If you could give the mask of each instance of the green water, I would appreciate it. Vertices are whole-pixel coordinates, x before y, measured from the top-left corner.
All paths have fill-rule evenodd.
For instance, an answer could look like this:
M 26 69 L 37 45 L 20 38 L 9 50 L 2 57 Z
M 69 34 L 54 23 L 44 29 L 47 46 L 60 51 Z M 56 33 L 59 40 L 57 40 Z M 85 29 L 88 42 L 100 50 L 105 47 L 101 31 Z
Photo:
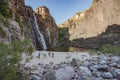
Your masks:
M 53 49 L 49 49 L 48 51 L 54 51 L 67 52 L 85 52 L 89 50 L 82 48 L 70 47 L 57 47 Z

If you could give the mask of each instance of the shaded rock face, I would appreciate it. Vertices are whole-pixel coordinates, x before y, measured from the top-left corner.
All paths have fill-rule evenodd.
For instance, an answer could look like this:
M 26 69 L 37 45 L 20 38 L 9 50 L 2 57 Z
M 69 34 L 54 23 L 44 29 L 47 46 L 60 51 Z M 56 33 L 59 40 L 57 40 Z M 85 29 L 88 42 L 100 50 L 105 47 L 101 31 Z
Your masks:
M 3 16 L 5 17 L 1 20 L 0 21 L 0 42 L 10 43 L 14 41 L 15 40 L 23 40 L 24 38 L 28 38 L 32 41 L 36 48 L 37 49 L 43 49 L 42 42 L 42 41 L 40 42 L 39 36 L 38 36 L 36 31 L 37 31 L 35 27 L 36 23 L 35 24 L 35 19 L 33 14 L 34 12 L 30 6 L 26 6 L 24 2 L 24 0 L 11 0 L 7 1 L 8 3 L 7 7 L 9 8 L 7 8 L 11 13 L 11 17 L 7 18 L 9 17 Z M 35 15 L 37 18 L 37 22 L 39 26 L 39 30 L 43 35 L 45 39 L 45 41 L 47 44 L 47 48 L 55 47 L 57 43 L 57 36 L 58 38 L 57 28 L 56 24 L 54 20 L 51 16 L 49 11 L 48 8 L 44 7 L 42 7 L 43 11 L 36 14 Z M 2 4 L 2 1 L 0 1 L 0 4 Z M 9 13 L 8 11 L 8 14 L 6 10 L 6 12 L 8 15 Z
M 71 41 L 70 45 L 76 47 L 86 48 L 90 48 L 97 49 L 103 45 L 108 44 L 117 45 L 115 46 L 120 46 L 120 25 L 114 24 L 109 26 L 108 26 L 106 30 L 104 30 L 106 31 L 102 33 L 96 37 L 86 38 L 87 39 L 82 38 L 78 38 L 73 40 L 74 41 Z
M 15 40 L 21 40 L 25 38 L 25 37 L 30 38 L 31 38 L 31 29 L 30 27 L 31 25 L 29 21 L 32 17 L 31 13 L 33 12 L 32 8 L 27 6 L 25 6 L 24 1 L 25 0 L 18 0 L 20 1 L 16 0 L 6 0 L 7 2 L 6 1 L 7 5 L 7 9 L 6 7 L 1 7 L 1 8 L 9 10 L 9 12 L 5 11 L 7 12 L 3 12 L 6 13 L 8 15 L 12 16 L 8 18 L 9 17 L 4 16 L 3 20 L 2 18 L 0 22 L 0 27 L 3 32 L 1 32 L 2 35 L 4 31 L 4 36 L 1 36 L 0 34 L 0 42 L 4 42 L 9 43 L 13 42 Z M 2 2 L 1 0 L 0 3 Z M 10 12 L 12 13 L 9 13 Z
M 120 39 L 120 31 L 119 27 L 120 23 L 120 1 L 118 0 L 108 0 L 110 1 L 102 0 L 93 0 L 93 3 L 91 7 L 87 10 L 83 12 L 79 12 L 74 15 L 74 16 L 64 23 L 58 26 L 61 27 L 67 27 L 69 28 L 70 40 L 75 40 L 77 39 L 78 41 L 71 44 L 74 46 L 75 43 L 75 45 L 80 47 L 81 44 L 83 47 L 87 47 L 87 45 L 92 45 L 89 47 L 96 46 L 94 47 L 99 47 L 100 45 L 100 43 L 108 43 L 106 42 L 115 43 L 112 41 L 116 41 L 116 37 L 119 41 Z M 88 41 L 80 42 L 80 41 L 82 39 L 86 40 Z M 96 38 L 89 41 L 88 39 L 95 37 L 93 38 Z M 112 29 L 110 29 L 109 27 L 112 26 L 114 27 Z M 101 38 L 98 36 L 101 35 Z M 108 27 L 109 28 L 109 29 L 108 31 Z M 117 26 L 115 27 L 113 26 Z M 85 46 L 84 44 L 85 42 Z M 108 32 L 105 32 L 106 31 Z M 97 38 L 98 37 L 100 38 Z
M 44 6 L 42 6 L 38 8 L 35 10 L 35 12 L 37 15 L 38 22 L 41 30 L 44 36 L 48 47 L 52 48 L 56 46 L 58 41 L 58 29 L 56 24 L 52 16 L 51 16 L 48 8 Z

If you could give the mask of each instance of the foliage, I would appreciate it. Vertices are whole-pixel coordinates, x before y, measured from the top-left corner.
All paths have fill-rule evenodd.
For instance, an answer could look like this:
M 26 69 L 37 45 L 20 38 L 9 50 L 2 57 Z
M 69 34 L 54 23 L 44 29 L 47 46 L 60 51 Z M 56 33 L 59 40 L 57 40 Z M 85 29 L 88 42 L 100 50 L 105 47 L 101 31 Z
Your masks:
M 88 49 L 88 52 L 92 54 L 96 54 L 94 53 L 98 54 L 102 54 L 100 53 L 105 54 L 113 54 L 120 55 L 120 46 L 114 46 L 110 44 L 104 44 L 106 45 L 102 45 L 98 50 L 92 49 Z
M 8 0 L 0 0 L 0 12 L 3 16 L 7 18 L 11 18 L 12 16 L 12 12 L 9 8 Z
M 4 17 L 0 12 L 0 23 L 4 18 Z
M 58 39 L 60 44 L 63 46 L 64 45 L 65 45 L 68 40 L 69 36 L 68 32 L 68 28 L 60 28 L 58 29 L 59 35 L 59 39 Z
M 2 28 L 0 25 L 0 36 L 1 36 L 5 38 L 6 34 L 6 33 Z
M 103 45 L 100 49 L 101 52 L 106 54 L 108 53 L 112 54 L 110 53 L 115 54 L 120 54 L 120 46 L 114 46 L 110 44 L 105 44 L 107 45 Z
M 21 58 L 21 54 L 24 52 L 28 53 L 32 53 L 34 50 L 32 43 L 27 39 L 26 39 L 22 41 L 16 41 L 10 44 L 8 44 L 0 43 L 0 77 L 1 79 L 0 80 L 18 80 L 17 77 L 16 73 L 20 70 L 19 69 L 18 65 Z
M 102 52 L 99 51 L 94 49 L 88 49 L 89 54 L 92 55 L 98 54 Z
M 74 48 L 73 47 L 69 47 L 69 52 L 74 52 Z
M 18 41 L 15 41 L 11 44 L 13 48 L 14 51 L 18 51 L 20 53 L 25 52 L 25 53 L 29 52 L 27 53 L 32 53 L 34 49 L 34 48 L 30 40 L 28 39 L 24 39 L 22 42 L 17 40 Z
M 24 26 L 22 21 L 21 21 L 19 16 L 16 16 L 15 20 L 18 22 L 22 32 L 23 32 L 23 30 Z
M 12 52 L 12 48 L 8 45 L 6 44 L 0 43 L 0 76 L 1 80 L 14 80 L 16 78 L 17 66 L 14 64 L 18 64 L 17 63 L 19 59 L 18 56 L 19 58 L 18 53 Z
M 59 37 L 63 37 L 63 34 L 64 36 L 66 32 L 66 28 L 59 28 L 58 32 L 59 30 Z

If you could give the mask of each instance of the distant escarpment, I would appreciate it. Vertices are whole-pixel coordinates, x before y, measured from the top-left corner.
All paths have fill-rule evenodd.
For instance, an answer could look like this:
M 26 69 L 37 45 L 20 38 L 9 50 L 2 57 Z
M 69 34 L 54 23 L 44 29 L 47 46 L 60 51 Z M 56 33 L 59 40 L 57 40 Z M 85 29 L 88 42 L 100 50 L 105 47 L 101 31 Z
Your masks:
M 22 39 L 27 38 L 31 39 L 31 40 L 36 48 L 37 49 L 42 49 L 52 48 L 56 46 L 57 42 L 57 40 L 58 36 L 56 23 L 55 23 L 53 18 L 51 16 L 48 9 L 46 7 L 42 7 L 42 13 L 44 13 L 45 14 L 37 13 L 36 11 L 34 12 L 32 8 L 30 6 L 26 6 L 24 2 L 24 0 L 1 0 L 0 3 L 0 42 L 9 43 L 11 43 L 16 40 L 24 40 Z M 52 41 L 53 39 L 53 43 Z M 46 15 L 47 14 L 49 15 Z M 46 45 L 46 48 L 45 47 Z
M 68 28 L 69 32 L 68 31 L 69 37 L 70 42 L 71 40 L 70 46 L 80 47 L 85 48 L 98 48 L 102 45 L 107 44 L 120 45 L 120 0 L 93 0 L 93 3 L 91 7 L 87 10 L 83 12 L 79 12 L 75 14 L 72 18 L 69 19 L 64 23 L 60 25 L 59 26 L 59 27 L 64 28 Z

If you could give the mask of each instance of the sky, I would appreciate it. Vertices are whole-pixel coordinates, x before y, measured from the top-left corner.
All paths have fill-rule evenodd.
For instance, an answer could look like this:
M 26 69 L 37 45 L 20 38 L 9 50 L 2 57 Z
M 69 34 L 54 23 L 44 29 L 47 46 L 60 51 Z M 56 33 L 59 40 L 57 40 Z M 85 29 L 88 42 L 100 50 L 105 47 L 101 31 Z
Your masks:
M 49 8 L 50 12 L 50 13 L 53 17 L 56 23 L 59 24 L 60 24 L 64 22 L 68 19 L 75 15 L 76 12 L 80 12 L 85 10 L 89 8 L 91 5 L 93 0 L 25 0 L 25 4 L 30 6 L 34 9 L 35 9 L 41 6 L 45 6 Z

